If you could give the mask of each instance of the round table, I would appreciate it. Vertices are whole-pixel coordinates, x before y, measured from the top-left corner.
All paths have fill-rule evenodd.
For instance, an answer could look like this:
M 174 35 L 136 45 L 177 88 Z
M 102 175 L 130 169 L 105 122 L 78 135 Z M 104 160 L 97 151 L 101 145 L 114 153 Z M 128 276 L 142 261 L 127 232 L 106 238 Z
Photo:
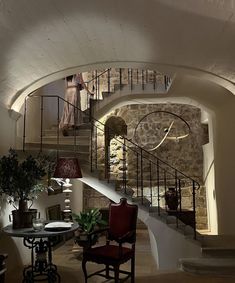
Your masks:
M 42 230 L 40 231 L 36 231 L 32 228 L 12 229 L 12 225 L 9 225 L 3 228 L 3 231 L 8 235 L 12 237 L 22 237 L 24 246 L 25 246 L 31 250 L 31 265 L 24 268 L 23 275 L 23 283 L 28 283 L 47 280 L 49 283 L 60 282 L 60 275 L 58 274 L 56 265 L 52 263 L 52 254 L 53 240 L 56 236 L 63 235 L 76 231 L 79 227 L 79 225 L 74 223 L 69 229 L 63 230 L 60 229 L 51 231 Z

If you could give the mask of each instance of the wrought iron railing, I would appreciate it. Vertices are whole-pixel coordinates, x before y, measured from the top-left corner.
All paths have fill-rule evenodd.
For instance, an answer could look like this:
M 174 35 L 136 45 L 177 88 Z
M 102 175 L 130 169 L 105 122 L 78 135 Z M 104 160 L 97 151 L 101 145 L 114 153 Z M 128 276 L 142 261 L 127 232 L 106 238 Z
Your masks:
M 144 90 L 147 84 L 151 84 L 153 91 L 160 89 L 165 92 L 167 92 L 170 86 L 172 81 L 170 77 L 166 75 L 161 74 L 156 71 L 152 70 L 144 70 L 128 68 L 121 68 L 117 69 L 113 68 L 110 68 L 103 71 L 99 71 L 95 70 L 96 71 L 90 73 L 91 79 L 85 81 L 89 90 L 93 94 L 92 98 L 97 101 L 102 100 L 102 92 L 104 92 L 108 95 L 111 95 L 111 93 L 122 89 L 127 84 L 132 92 L 135 85 L 141 85 L 142 90 Z M 90 98 L 90 95 L 87 97 Z
M 198 182 L 165 162 L 131 140 L 124 136 L 112 137 L 116 144 L 116 148 L 119 148 L 121 152 L 121 174 L 113 178 L 111 170 L 111 155 L 110 148 L 109 137 L 113 135 L 113 130 L 90 115 L 89 119 L 91 127 L 90 144 L 90 171 L 98 169 L 103 172 L 103 177 L 109 182 L 113 179 L 116 179 L 120 186 L 123 193 L 128 194 L 141 205 L 146 205 L 152 208 L 156 208 L 158 215 L 165 213 L 175 216 L 177 220 L 176 224 L 179 225 L 178 219 L 193 227 L 194 231 L 194 236 L 196 239 L 196 192 L 200 186 Z M 60 109 L 62 104 L 66 103 L 74 109 L 74 115 L 78 111 L 83 111 L 59 96 L 47 95 L 33 95 L 25 99 L 24 114 L 23 146 L 23 150 L 26 150 L 27 138 L 26 124 L 28 120 L 27 115 L 27 105 L 28 99 L 36 98 L 40 99 L 40 151 L 43 151 L 44 119 L 43 120 L 45 100 L 49 98 L 56 100 L 57 116 L 57 141 L 56 143 L 57 155 L 59 155 L 60 146 L 60 131 L 59 127 L 60 117 Z M 177 203 L 175 210 L 170 209 L 166 204 L 165 197 L 168 189 L 174 187 Z M 78 134 L 76 127 L 74 127 L 73 134 L 74 138 L 73 141 L 74 151 L 77 148 Z M 184 193 L 186 190 L 190 192 L 190 196 Z M 88 116 L 86 112 L 82 114 Z M 185 216 L 185 211 L 189 216 Z M 190 207 L 187 203 L 191 202 Z

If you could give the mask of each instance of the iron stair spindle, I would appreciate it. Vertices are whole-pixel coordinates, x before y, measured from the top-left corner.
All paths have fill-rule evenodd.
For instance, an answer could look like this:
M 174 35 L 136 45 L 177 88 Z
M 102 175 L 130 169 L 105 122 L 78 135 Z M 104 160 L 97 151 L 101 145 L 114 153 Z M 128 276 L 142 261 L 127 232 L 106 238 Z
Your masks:
M 91 120 L 91 127 L 90 142 L 90 171 L 93 172 L 93 139 L 94 131 L 95 123 L 92 123 L 92 118 Z
M 123 150 L 123 186 L 125 194 L 127 194 L 126 187 L 127 187 L 126 184 L 127 186 L 126 173 L 126 140 L 124 137 Z
M 24 113 L 23 128 L 23 152 L 25 151 L 26 135 L 26 123 L 27 107 L 27 97 L 25 97 L 24 102 Z
M 137 199 L 139 196 L 139 154 L 140 153 L 136 152 L 136 160 L 137 158 L 136 167 L 136 180 L 137 194 Z
M 164 170 L 164 196 L 166 196 L 167 187 L 167 183 L 166 170 Z M 167 212 L 167 207 L 166 202 L 165 200 L 165 209 Z
M 193 179 L 193 194 L 192 192 L 193 196 L 193 207 L 194 221 L 193 225 L 194 227 L 193 226 L 194 230 L 194 238 L 195 240 L 197 236 L 196 233 L 196 189 L 195 182 Z
M 156 71 L 154 71 L 153 78 L 153 89 L 156 90 Z
M 153 190 L 152 185 L 152 163 L 153 162 L 149 161 L 149 181 L 150 185 L 149 183 L 150 187 L 150 194 L 151 206 L 153 206 L 153 197 L 152 188 Z
M 60 131 L 59 127 L 60 121 L 60 114 L 59 116 L 60 112 L 59 114 L 60 103 L 59 96 L 57 99 L 57 152 L 56 150 L 57 159 L 58 161 L 59 155 L 59 135 Z
M 141 169 L 140 167 L 141 174 L 140 179 L 141 177 L 141 200 L 142 206 L 144 202 L 143 200 L 144 194 L 143 196 L 144 191 L 143 176 L 143 150 L 141 147 L 140 152 L 140 159 L 141 165 L 140 163 Z
M 42 131 L 43 133 L 43 106 L 44 102 L 43 98 L 45 97 L 41 96 L 40 103 L 41 101 L 40 105 L 41 103 L 40 112 L 40 121 L 41 119 L 40 128 L 40 152 L 42 152 L 43 135 Z
M 144 70 L 142 70 L 142 77 L 141 75 L 142 81 L 142 90 L 144 90 Z
M 111 91 L 110 78 L 110 73 L 111 69 L 109 67 L 108 72 L 108 94 L 109 96 Z
M 97 127 L 95 127 L 95 155 L 96 153 L 95 158 L 95 167 L 97 170 L 98 166 L 98 138 L 97 131 Z
M 136 77 L 137 75 L 137 79 L 136 82 L 138 86 L 139 83 L 139 70 L 137 68 Z
M 168 76 L 164 75 L 164 80 L 165 90 L 167 90 L 167 77 Z
M 178 186 L 177 177 L 177 170 L 175 170 L 175 184 L 176 198 L 178 201 L 178 187 L 177 184 Z M 178 229 L 179 223 L 179 210 L 177 205 L 176 212 L 176 223 Z
M 74 126 L 73 130 L 74 138 L 74 152 L 76 152 L 76 128 L 77 124 L 78 110 L 74 107 L 73 106 L 74 118 Z
M 159 170 L 159 160 L 157 160 L 157 196 L 158 210 L 158 214 L 160 217 L 160 182 L 159 178 L 160 180 L 159 173 L 160 173 Z
M 179 177 L 178 181 L 178 185 L 179 195 L 179 202 L 180 208 L 179 208 L 181 213 L 182 209 L 182 201 L 181 186 L 181 180 Z
M 119 72 L 119 87 L 121 91 L 122 88 L 122 70 L 120 67 Z
M 131 83 L 130 82 L 131 90 L 133 90 L 133 69 L 131 69 L 131 79 L 130 81 Z
M 96 93 L 96 98 L 94 99 L 98 100 L 98 76 L 97 78 L 98 74 L 98 72 L 96 69 L 95 74 L 95 83 L 96 87 L 95 85 Z

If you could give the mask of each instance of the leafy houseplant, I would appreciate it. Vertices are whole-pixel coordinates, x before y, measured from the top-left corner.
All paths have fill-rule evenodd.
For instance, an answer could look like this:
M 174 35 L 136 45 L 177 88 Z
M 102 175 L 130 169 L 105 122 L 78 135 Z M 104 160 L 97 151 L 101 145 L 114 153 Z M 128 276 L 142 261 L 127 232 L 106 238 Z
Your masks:
M 37 195 L 40 191 L 44 190 L 44 186 L 38 183 L 46 173 L 44 167 L 43 163 L 31 156 L 29 156 L 20 162 L 17 154 L 14 150 L 10 149 L 9 154 L 0 158 L 0 193 L 8 196 L 8 202 L 14 206 L 16 210 L 13 211 L 13 228 L 21 228 L 30 226 L 32 221 L 32 213 L 35 214 L 35 210 L 31 211 L 28 207 L 28 202 L 30 199 L 33 203 L 33 200 Z M 18 203 L 18 209 L 16 204 Z
M 73 218 L 79 225 L 80 234 L 76 237 L 75 241 L 80 245 L 85 248 L 86 248 L 96 243 L 96 242 L 98 238 L 97 234 L 94 233 L 96 229 L 101 228 L 107 225 L 106 221 L 102 219 L 102 215 L 98 208 L 94 208 L 86 212 L 80 212 L 80 214 L 73 214 Z

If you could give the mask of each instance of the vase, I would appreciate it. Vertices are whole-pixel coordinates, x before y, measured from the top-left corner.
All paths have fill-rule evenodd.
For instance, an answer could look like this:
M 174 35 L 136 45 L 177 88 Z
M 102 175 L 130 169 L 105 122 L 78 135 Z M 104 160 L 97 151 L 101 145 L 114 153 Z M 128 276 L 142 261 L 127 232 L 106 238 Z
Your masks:
M 170 211 L 171 210 L 177 210 L 179 203 L 179 199 L 175 188 L 169 188 L 167 192 L 166 190 L 165 196 L 165 200 L 167 205 Z
M 27 211 L 13 210 L 12 213 L 12 223 L 13 229 L 30 228 L 32 228 L 33 219 L 37 217 L 37 209 L 28 209 Z

